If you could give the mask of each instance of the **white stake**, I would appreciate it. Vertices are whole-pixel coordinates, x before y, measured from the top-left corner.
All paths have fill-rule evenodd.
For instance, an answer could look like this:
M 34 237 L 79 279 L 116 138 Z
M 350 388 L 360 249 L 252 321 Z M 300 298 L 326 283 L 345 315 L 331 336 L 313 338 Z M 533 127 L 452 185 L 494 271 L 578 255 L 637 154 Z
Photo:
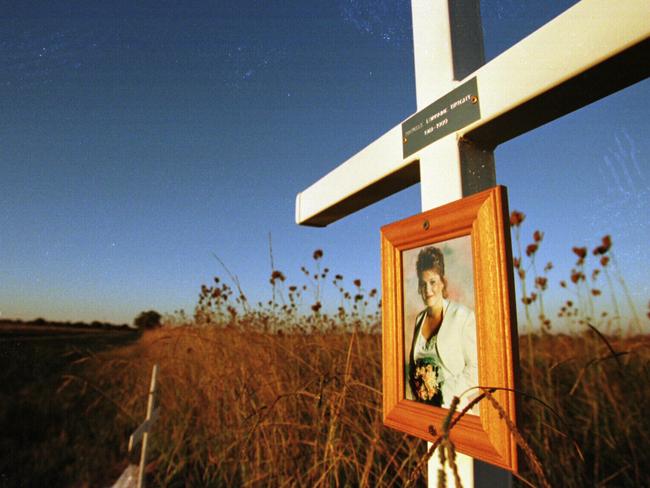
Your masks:
M 138 477 L 137 487 L 140 488 L 144 487 L 144 475 L 149 433 L 152 425 L 157 418 L 159 413 L 159 408 L 154 408 L 157 375 L 158 369 L 158 365 L 154 364 L 152 371 L 148 399 L 147 411 L 145 420 L 130 437 L 128 449 L 130 453 L 134 447 L 142 440 L 142 444 Z

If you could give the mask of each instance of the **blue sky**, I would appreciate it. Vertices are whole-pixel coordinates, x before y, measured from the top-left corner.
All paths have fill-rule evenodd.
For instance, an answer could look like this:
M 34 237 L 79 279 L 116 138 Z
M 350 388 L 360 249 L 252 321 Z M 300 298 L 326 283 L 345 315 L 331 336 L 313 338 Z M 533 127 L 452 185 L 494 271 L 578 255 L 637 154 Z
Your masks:
M 329 2 L 259 1 L 51 2 L 19 2 L 4 15 L 0 30 L 0 308 L 1 317 L 129 322 L 143 309 L 192 311 L 201 285 L 224 273 L 213 252 L 239 277 L 244 290 L 254 301 L 270 297 L 269 232 L 272 236 L 274 264 L 293 282 L 302 283 L 301 265 L 311 265 L 313 250 L 324 249 L 324 265 L 345 276 L 347 287 L 358 277 L 367 289 L 380 285 L 379 227 L 420 211 L 419 184 L 323 229 L 297 227 L 294 222 L 295 195 L 416 110 L 409 1 L 334 0 Z M 509 187 L 510 207 L 526 212 L 525 236 L 540 228 L 546 235 L 539 261 L 554 260 L 551 285 L 567 277 L 574 260 L 572 245 L 596 246 L 603 234 L 612 234 L 617 261 L 644 316 L 650 294 L 647 276 L 650 202 L 649 84 L 647 80 L 496 148 L 497 180 Z M 486 53 L 489 60 L 576 2 L 482 1 Z M 325 290 L 325 301 L 337 302 L 333 287 Z

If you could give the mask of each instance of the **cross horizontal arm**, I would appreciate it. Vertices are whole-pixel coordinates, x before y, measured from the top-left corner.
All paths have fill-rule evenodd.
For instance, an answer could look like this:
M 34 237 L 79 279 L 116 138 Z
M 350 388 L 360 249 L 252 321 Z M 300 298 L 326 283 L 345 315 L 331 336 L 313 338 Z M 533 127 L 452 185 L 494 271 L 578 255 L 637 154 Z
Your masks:
M 392 194 L 419 182 L 419 169 L 416 156 L 403 160 L 402 155 L 402 137 L 401 126 L 398 125 L 389 131 L 315 183 L 296 197 L 296 222 L 303 225 L 324 226 Z
M 583 0 L 466 78 L 477 77 L 480 119 L 455 132 L 457 139 L 462 138 L 481 147 L 490 148 L 648 77 L 650 73 L 650 12 L 647 0 Z M 301 225 L 324 226 L 419 181 L 418 152 L 403 158 L 401 123 L 299 194 L 296 199 L 296 222 Z
M 459 137 L 465 137 L 481 145 L 494 148 L 499 144 L 646 78 L 650 75 L 649 39 L 650 35 L 650 5 L 647 0 L 624 0 L 617 2 L 606 0 L 584 0 L 576 5 L 476 71 L 481 91 L 481 120 L 457 132 Z

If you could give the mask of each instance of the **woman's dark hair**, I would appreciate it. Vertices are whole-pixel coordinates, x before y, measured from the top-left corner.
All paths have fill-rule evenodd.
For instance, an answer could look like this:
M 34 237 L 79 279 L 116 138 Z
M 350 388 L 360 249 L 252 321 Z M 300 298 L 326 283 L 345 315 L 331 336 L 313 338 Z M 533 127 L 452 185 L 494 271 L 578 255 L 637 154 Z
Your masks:
M 416 269 L 418 278 L 418 286 L 420 290 L 423 285 L 422 276 L 424 271 L 429 270 L 435 271 L 443 281 L 444 286 L 443 291 L 443 297 L 447 297 L 447 282 L 445 276 L 445 272 L 444 257 L 442 251 L 436 247 L 432 246 L 424 248 L 419 252 L 416 265 Z

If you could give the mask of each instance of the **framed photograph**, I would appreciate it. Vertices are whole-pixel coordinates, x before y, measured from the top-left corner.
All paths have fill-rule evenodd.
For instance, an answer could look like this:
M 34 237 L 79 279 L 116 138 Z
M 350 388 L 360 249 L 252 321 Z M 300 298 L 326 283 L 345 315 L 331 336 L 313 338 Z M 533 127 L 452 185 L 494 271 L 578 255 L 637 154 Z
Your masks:
M 450 431 L 450 438 L 459 452 L 512 471 L 517 472 L 517 447 L 514 437 L 496 407 L 486 399 L 476 401 L 486 389 L 493 389 L 491 394 L 509 420 L 516 425 L 516 390 L 518 379 L 518 348 L 506 187 L 497 187 L 385 226 L 381 228 L 383 336 L 383 413 L 385 425 L 432 442 L 436 439 L 431 430 L 439 434 L 454 397 L 460 398 L 454 418 L 464 409 L 469 408 Z

